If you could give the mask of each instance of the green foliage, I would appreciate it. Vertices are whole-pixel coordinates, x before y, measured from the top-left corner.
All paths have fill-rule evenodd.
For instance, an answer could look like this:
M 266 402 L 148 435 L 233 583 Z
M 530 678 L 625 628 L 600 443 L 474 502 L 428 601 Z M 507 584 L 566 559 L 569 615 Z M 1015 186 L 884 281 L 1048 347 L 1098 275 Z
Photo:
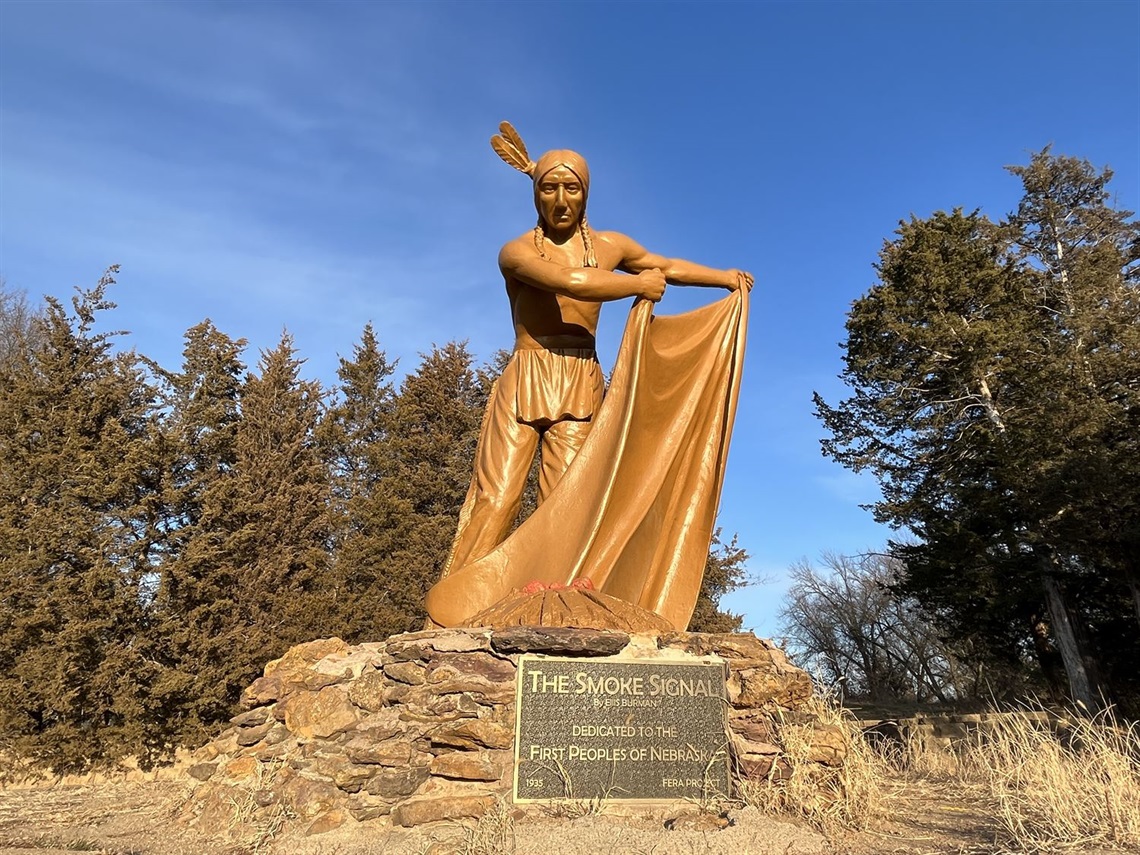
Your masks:
M 341 382 L 335 398 L 322 420 L 318 433 L 332 479 L 333 553 L 332 583 L 336 591 L 337 631 L 341 637 L 354 641 L 386 637 L 390 627 L 413 618 L 394 614 L 386 582 L 386 563 L 396 547 L 395 534 L 400 510 L 389 497 L 390 468 L 383 449 L 391 433 L 395 393 L 389 380 L 395 368 L 380 349 L 371 324 L 366 326 L 351 360 L 341 358 L 338 375 Z
M 416 372 L 405 377 L 391 410 L 388 440 L 377 450 L 381 469 L 387 476 L 380 485 L 379 496 L 393 525 L 387 535 L 389 545 L 382 558 L 385 609 L 373 618 L 373 637 L 422 628 L 426 615 L 422 604 L 428 588 L 440 577 L 471 477 L 471 467 L 490 384 L 475 368 L 465 345 L 453 342 L 424 355 Z
M 226 503 L 238 465 L 237 437 L 241 418 L 240 403 L 245 366 L 240 357 L 245 341 L 234 341 L 205 320 L 186 332 L 181 373 L 162 372 L 166 390 L 162 440 L 168 454 L 167 480 L 164 485 L 165 551 L 154 608 L 153 658 L 164 665 L 163 676 L 152 689 L 157 704 L 164 710 L 166 726 L 178 741 L 195 740 L 210 724 L 229 715 L 242 674 L 233 674 L 229 652 L 238 623 L 231 592 L 241 586 L 227 552 L 225 539 L 235 526 Z
M 50 298 L 43 314 L 33 319 L 26 352 L 0 365 L 0 699 L 0 731 L 15 749 L 30 753 L 56 770 L 71 770 L 127 753 L 142 754 L 144 761 L 160 748 L 147 732 L 147 689 L 156 667 L 142 656 L 138 642 L 146 628 L 144 609 L 156 532 L 147 524 L 153 419 L 152 391 L 136 367 L 134 354 L 112 355 L 110 334 L 93 332 L 97 316 L 113 306 L 104 296 L 117 268 L 111 268 L 94 288 L 73 298 L 74 315 Z
M 320 384 L 299 379 L 300 360 L 296 359 L 290 338 L 284 335 L 277 348 L 262 354 L 258 374 L 247 375 L 240 389 L 241 417 L 233 426 L 232 465 L 202 491 L 200 524 L 183 551 L 187 557 L 185 579 L 194 578 L 196 607 L 188 616 L 194 628 L 184 666 L 195 671 L 206 718 L 217 720 L 267 662 L 297 643 L 328 634 L 335 592 L 326 585 L 329 561 L 328 548 L 331 533 L 328 478 L 315 436 L 322 398 Z
M 724 633 L 739 632 L 744 616 L 721 610 L 720 605 L 721 597 L 747 584 L 746 565 L 749 557 L 747 552 L 738 546 L 738 538 L 736 534 L 726 543 L 721 540 L 721 531 L 718 527 L 712 540 L 697 602 L 687 631 Z
M 955 638 L 977 642 L 991 657 L 1017 663 L 1031 649 L 1048 658 L 1034 629 L 1048 622 L 1077 697 L 1095 696 L 1098 670 L 1120 693 L 1131 690 L 1118 663 L 1137 652 L 1134 641 L 1121 645 L 1121 609 L 1131 589 L 1140 615 L 1136 570 L 1140 447 L 1140 297 L 1137 286 L 1140 228 L 1129 213 L 1108 206 L 1109 170 L 1098 173 L 1087 162 L 1051 155 L 1047 149 L 1010 171 L 1022 179 L 1025 193 L 1017 212 L 999 224 L 960 209 L 902 223 L 895 239 L 885 244 L 877 267 L 880 281 L 850 310 L 843 377 L 854 395 L 833 408 L 816 395 L 817 412 L 829 431 L 823 452 L 856 471 L 867 469 L 879 479 L 884 498 L 873 506 L 877 519 L 915 532 L 920 542 L 895 549 L 907 564 L 900 589 L 917 597 Z

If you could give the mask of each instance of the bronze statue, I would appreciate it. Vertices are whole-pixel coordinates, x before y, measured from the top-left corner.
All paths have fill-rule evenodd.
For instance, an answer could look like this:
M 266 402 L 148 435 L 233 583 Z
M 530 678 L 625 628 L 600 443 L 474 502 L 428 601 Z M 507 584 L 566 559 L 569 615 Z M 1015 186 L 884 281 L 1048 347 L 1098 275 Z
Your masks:
M 561 510 L 549 511 L 547 504 L 585 444 L 602 411 L 604 380 L 595 352 L 595 336 L 602 301 L 639 297 L 632 318 L 643 314 L 645 329 L 677 318 L 651 318 L 651 305 L 662 298 L 666 284 L 723 286 L 738 295 L 731 333 L 738 339 L 720 406 L 730 421 L 720 429 L 725 449 L 738 383 L 747 292 L 753 284 L 752 275 L 736 269 L 721 270 L 653 254 L 622 233 L 593 231 L 585 218 L 590 178 L 585 158 L 570 150 L 554 150 L 531 162 L 520 136 L 504 121 L 491 145 L 508 164 L 532 177 L 538 221 L 534 229 L 505 244 L 499 256 L 515 328 L 515 350 L 494 389 L 483 422 L 472 482 L 441 582 L 428 595 L 428 612 L 437 623 L 456 625 L 532 579 L 565 585 L 581 577 L 602 590 L 656 611 L 675 623 L 680 612 L 665 614 L 656 598 L 647 606 L 614 572 L 584 558 L 598 549 L 597 513 L 586 512 L 586 519 L 566 523 L 578 529 L 552 539 L 531 523 L 546 517 L 560 518 L 589 500 L 590 489 L 559 490 Z M 524 542 L 537 536 L 533 551 L 561 554 L 562 570 L 520 566 L 537 560 L 515 545 L 505 554 L 496 555 L 517 517 L 529 467 L 541 443 L 540 510 L 510 538 Z M 622 565 L 643 565 L 634 572 L 643 590 L 661 561 L 654 548 L 639 557 L 629 553 L 629 538 L 619 535 Z M 592 487 L 610 479 L 602 469 L 612 468 L 612 450 L 597 453 L 604 465 L 582 476 Z M 620 516 L 621 486 L 612 487 L 599 499 L 611 508 L 601 516 Z M 672 435 L 670 414 L 642 412 L 643 417 Z M 705 539 L 695 587 L 699 589 L 711 519 L 695 537 Z M 713 496 L 712 516 L 724 468 L 702 487 Z

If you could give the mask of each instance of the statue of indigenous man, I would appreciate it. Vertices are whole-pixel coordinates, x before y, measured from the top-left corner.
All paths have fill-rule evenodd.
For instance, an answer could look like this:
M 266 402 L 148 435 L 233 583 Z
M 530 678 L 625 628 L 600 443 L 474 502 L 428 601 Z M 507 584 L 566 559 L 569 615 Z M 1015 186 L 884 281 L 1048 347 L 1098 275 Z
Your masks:
M 622 233 L 591 230 L 585 215 L 591 177 L 584 157 L 570 150 L 551 150 L 532 162 L 519 135 L 504 121 L 491 144 L 504 161 L 532 178 L 538 225 L 502 247 L 499 257 L 515 329 L 514 351 L 492 393 L 483 421 L 472 481 L 442 580 L 428 595 L 428 611 L 434 622 L 454 626 L 519 587 L 516 582 L 529 578 L 557 586 L 584 579 L 583 587 L 605 589 L 608 581 L 621 598 L 637 602 L 614 575 L 621 567 L 599 568 L 585 559 L 612 526 L 599 517 L 621 516 L 622 493 L 629 488 L 614 484 L 611 471 L 621 450 L 612 443 L 593 454 L 600 461 L 577 478 L 588 485 L 559 489 L 603 412 L 604 379 L 594 349 L 601 302 L 636 297 L 635 314 L 642 314 L 647 344 L 651 321 L 674 320 L 652 317 L 652 304 L 660 300 L 667 284 L 721 286 L 739 295 L 734 305 L 743 307 L 754 278 L 740 269 L 723 270 L 653 254 Z M 517 518 L 529 469 L 540 447 L 539 511 L 510 538 L 512 548 L 497 556 Z M 739 380 L 745 311 L 741 307 L 727 324 L 736 342 L 720 407 L 730 422 Z M 618 535 L 619 565 L 640 564 L 634 576 L 653 577 L 654 550 L 635 544 L 630 555 L 628 532 Z M 629 418 L 616 420 L 629 428 L 629 420 L 654 422 L 669 435 L 685 433 L 672 430 L 670 412 L 637 412 L 630 394 Z M 704 489 L 712 493 L 713 518 L 723 468 Z M 653 439 L 648 436 L 621 437 L 629 431 L 618 428 L 617 445 Z M 710 533 L 701 531 L 695 540 L 704 539 L 697 588 Z M 718 428 L 726 452 L 730 423 Z M 692 333 L 707 338 L 706 324 L 698 323 Z M 583 509 L 582 505 L 597 498 L 603 508 Z M 553 552 L 560 552 L 556 570 L 548 569 Z M 594 498 L 599 483 L 609 483 L 610 488 Z M 674 484 L 666 490 L 686 490 L 692 485 Z M 573 520 L 575 510 L 586 510 L 584 519 Z M 560 507 L 548 507 L 553 496 Z

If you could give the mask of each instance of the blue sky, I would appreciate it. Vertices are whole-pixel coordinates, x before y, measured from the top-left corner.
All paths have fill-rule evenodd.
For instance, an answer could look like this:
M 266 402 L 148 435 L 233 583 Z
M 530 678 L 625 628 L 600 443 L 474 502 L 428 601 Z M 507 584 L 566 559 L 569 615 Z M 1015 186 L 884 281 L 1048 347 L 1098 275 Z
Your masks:
M 590 220 L 597 228 L 623 230 L 654 251 L 715 266 L 749 268 L 757 277 L 744 382 L 720 520 L 751 554 L 750 570 L 771 581 L 734 595 L 729 603 L 762 635 L 774 635 L 788 565 L 826 550 L 851 553 L 881 546 L 890 534 L 857 506 L 876 498 L 876 486 L 821 458 L 811 392 L 838 400 L 845 312 L 874 281 L 874 258 L 901 218 L 961 206 L 999 217 L 1016 206 L 1019 183 L 1001 169 L 1046 146 L 1114 168 L 1119 205 L 1135 211 L 1140 199 L 1140 2 L 1122 2 L 437 3 L 0 1 L 0 275 L 35 298 L 93 284 L 108 264 L 122 264 L 111 325 L 131 331 L 124 343 L 172 368 L 178 367 L 184 330 L 208 316 L 227 334 L 249 339 L 248 363 L 289 330 L 312 378 L 333 383 L 337 363 L 371 320 L 386 351 L 408 371 L 432 344 L 465 338 L 480 360 L 511 343 L 511 324 L 495 259 L 500 244 L 534 224 L 528 181 L 498 161 L 487 142 L 501 118 L 514 122 L 534 154 L 556 146 L 579 149 L 591 165 Z M 599 351 L 610 366 L 629 303 L 604 309 Z M 671 288 L 659 311 L 678 312 L 714 297 L 708 290 Z

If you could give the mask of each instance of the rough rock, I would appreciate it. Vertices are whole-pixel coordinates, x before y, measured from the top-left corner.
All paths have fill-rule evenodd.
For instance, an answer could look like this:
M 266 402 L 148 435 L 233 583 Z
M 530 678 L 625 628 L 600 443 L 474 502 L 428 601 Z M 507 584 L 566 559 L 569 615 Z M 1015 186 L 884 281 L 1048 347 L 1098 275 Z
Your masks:
M 413 764 L 414 758 L 422 753 L 416 750 L 410 742 L 396 738 L 375 742 L 357 737 L 345 745 L 345 752 L 348 758 L 355 763 L 395 767 L 405 767 Z
M 774 737 L 775 727 L 768 717 L 749 712 L 742 715 L 733 715 L 730 720 L 730 729 L 743 738 L 752 742 L 763 743 L 770 742 Z
M 434 775 L 446 778 L 475 781 L 495 781 L 500 779 L 511 762 L 510 752 L 456 751 L 434 757 L 430 765 L 430 771 Z
M 310 774 L 314 774 L 331 780 L 338 789 L 351 793 L 358 792 L 374 775 L 376 771 L 374 766 L 362 765 L 352 762 L 344 757 L 337 755 L 323 755 L 314 759 L 308 770 Z
M 394 662 L 383 666 L 384 675 L 397 682 L 412 685 L 423 685 L 426 681 L 425 667 L 414 662 Z
M 253 728 L 263 725 L 269 718 L 269 710 L 263 707 L 262 708 L 254 709 L 239 714 L 230 719 L 230 723 L 240 728 Z
M 847 737 L 839 727 L 832 725 L 824 725 L 814 724 L 808 756 L 810 761 L 834 767 L 841 766 L 846 758 L 849 749 Z
M 411 827 L 437 821 L 481 817 L 495 802 L 494 796 L 489 794 L 482 796 L 460 796 L 418 799 L 405 801 L 392 811 L 392 820 L 396 825 Z
M 477 676 L 461 677 L 436 684 L 429 690 L 439 695 L 444 695 L 464 693 L 473 696 L 479 701 L 486 703 L 497 704 L 512 703 L 515 697 L 513 674 L 510 682 L 493 682 Z
M 460 692 L 444 694 L 430 700 L 426 704 L 427 711 L 443 720 L 452 720 L 460 718 L 478 717 L 482 706 L 486 704 L 503 704 L 509 702 L 511 698 L 504 698 L 501 693 L 461 691 Z
M 332 783 L 298 776 L 287 781 L 282 790 L 283 800 L 287 802 L 296 814 L 303 819 L 312 819 L 336 808 L 343 798 L 342 794 Z
M 335 808 L 320 814 L 310 823 L 305 832 L 308 835 L 322 834 L 341 827 L 349 820 L 349 814 L 345 809 Z
M 237 732 L 235 737 L 238 745 L 245 746 L 251 746 L 261 741 L 278 723 L 274 720 L 270 720 L 258 726 L 254 727 L 240 727 Z
M 364 788 L 368 794 L 379 796 L 390 799 L 395 799 L 408 796 L 415 792 L 430 776 L 429 770 L 423 766 L 403 769 L 384 769 L 376 774 L 369 780 Z
M 491 634 L 489 630 L 440 630 L 406 634 L 389 640 L 386 652 L 394 661 L 428 661 L 434 653 L 483 651 L 491 649 L 489 643 Z
M 732 745 L 739 756 L 756 755 L 774 756 L 780 754 L 782 750 L 780 747 L 770 743 L 753 741 L 742 736 L 735 731 L 732 736 Z
M 222 770 L 224 777 L 233 780 L 242 780 L 254 775 L 258 772 L 259 766 L 258 760 L 254 757 L 249 755 L 236 758 L 226 763 Z
M 750 708 L 761 707 L 771 703 L 791 709 L 801 706 L 811 698 L 813 690 L 810 678 L 805 672 L 783 674 L 773 668 L 749 668 L 741 671 L 734 671 L 729 680 L 729 699 L 733 706 L 739 708 Z M 734 680 L 739 687 L 739 691 L 734 698 L 733 686 Z
M 356 733 L 372 741 L 380 741 L 404 732 L 408 727 L 400 720 L 398 711 L 387 708 L 370 715 L 365 716 L 358 721 L 355 729 Z
M 212 777 L 217 768 L 217 764 L 213 763 L 198 763 L 188 767 L 187 774 L 199 781 L 205 781 Z
M 491 646 L 496 652 L 504 654 L 519 653 L 543 653 L 553 655 L 599 656 L 613 655 L 620 652 L 629 644 L 630 638 L 628 634 L 620 631 L 584 629 L 564 627 L 523 627 L 496 630 L 491 637 Z
M 305 670 L 331 654 L 348 653 L 349 647 L 342 639 L 334 637 L 325 639 L 320 639 L 294 646 L 281 657 L 266 664 L 263 672 L 263 676 L 281 675 L 296 671 Z
M 776 782 L 785 780 L 791 776 L 792 766 L 785 756 L 753 755 L 747 755 L 737 758 L 741 776 L 750 780 Z
M 245 708 L 255 707 L 275 701 L 282 697 L 282 687 L 281 680 L 275 676 L 263 677 L 257 679 L 243 691 L 240 700 L 241 706 Z
M 365 710 L 375 712 L 379 711 L 384 708 L 389 698 L 390 681 L 383 672 L 371 671 L 353 682 L 348 691 L 348 696 L 352 703 Z
M 460 748 L 493 748 L 504 749 L 512 747 L 514 738 L 513 729 L 486 719 L 477 719 L 464 721 L 438 729 L 428 735 L 432 744 Z
M 391 813 L 393 802 L 382 797 L 374 796 L 365 792 L 351 794 L 346 800 L 346 809 L 355 820 L 363 822 L 385 816 Z
M 342 653 L 331 653 L 309 667 L 315 673 L 328 675 L 337 678 L 338 682 L 358 678 L 367 670 L 379 666 L 381 655 L 378 651 L 369 648 L 357 647 Z
M 332 736 L 352 728 L 360 718 L 359 712 L 350 699 L 349 692 L 339 687 L 330 686 L 321 689 L 315 693 L 298 693 L 285 700 L 285 724 L 289 731 L 300 738 L 309 739 Z
M 479 678 L 490 684 L 514 679 L 517 668 L 510 660 L 480 652 L 473 652 L 468 654 L 443 654 L 434 658 L 426 670 L 426 683 L 434 685 L 472 677 Z

